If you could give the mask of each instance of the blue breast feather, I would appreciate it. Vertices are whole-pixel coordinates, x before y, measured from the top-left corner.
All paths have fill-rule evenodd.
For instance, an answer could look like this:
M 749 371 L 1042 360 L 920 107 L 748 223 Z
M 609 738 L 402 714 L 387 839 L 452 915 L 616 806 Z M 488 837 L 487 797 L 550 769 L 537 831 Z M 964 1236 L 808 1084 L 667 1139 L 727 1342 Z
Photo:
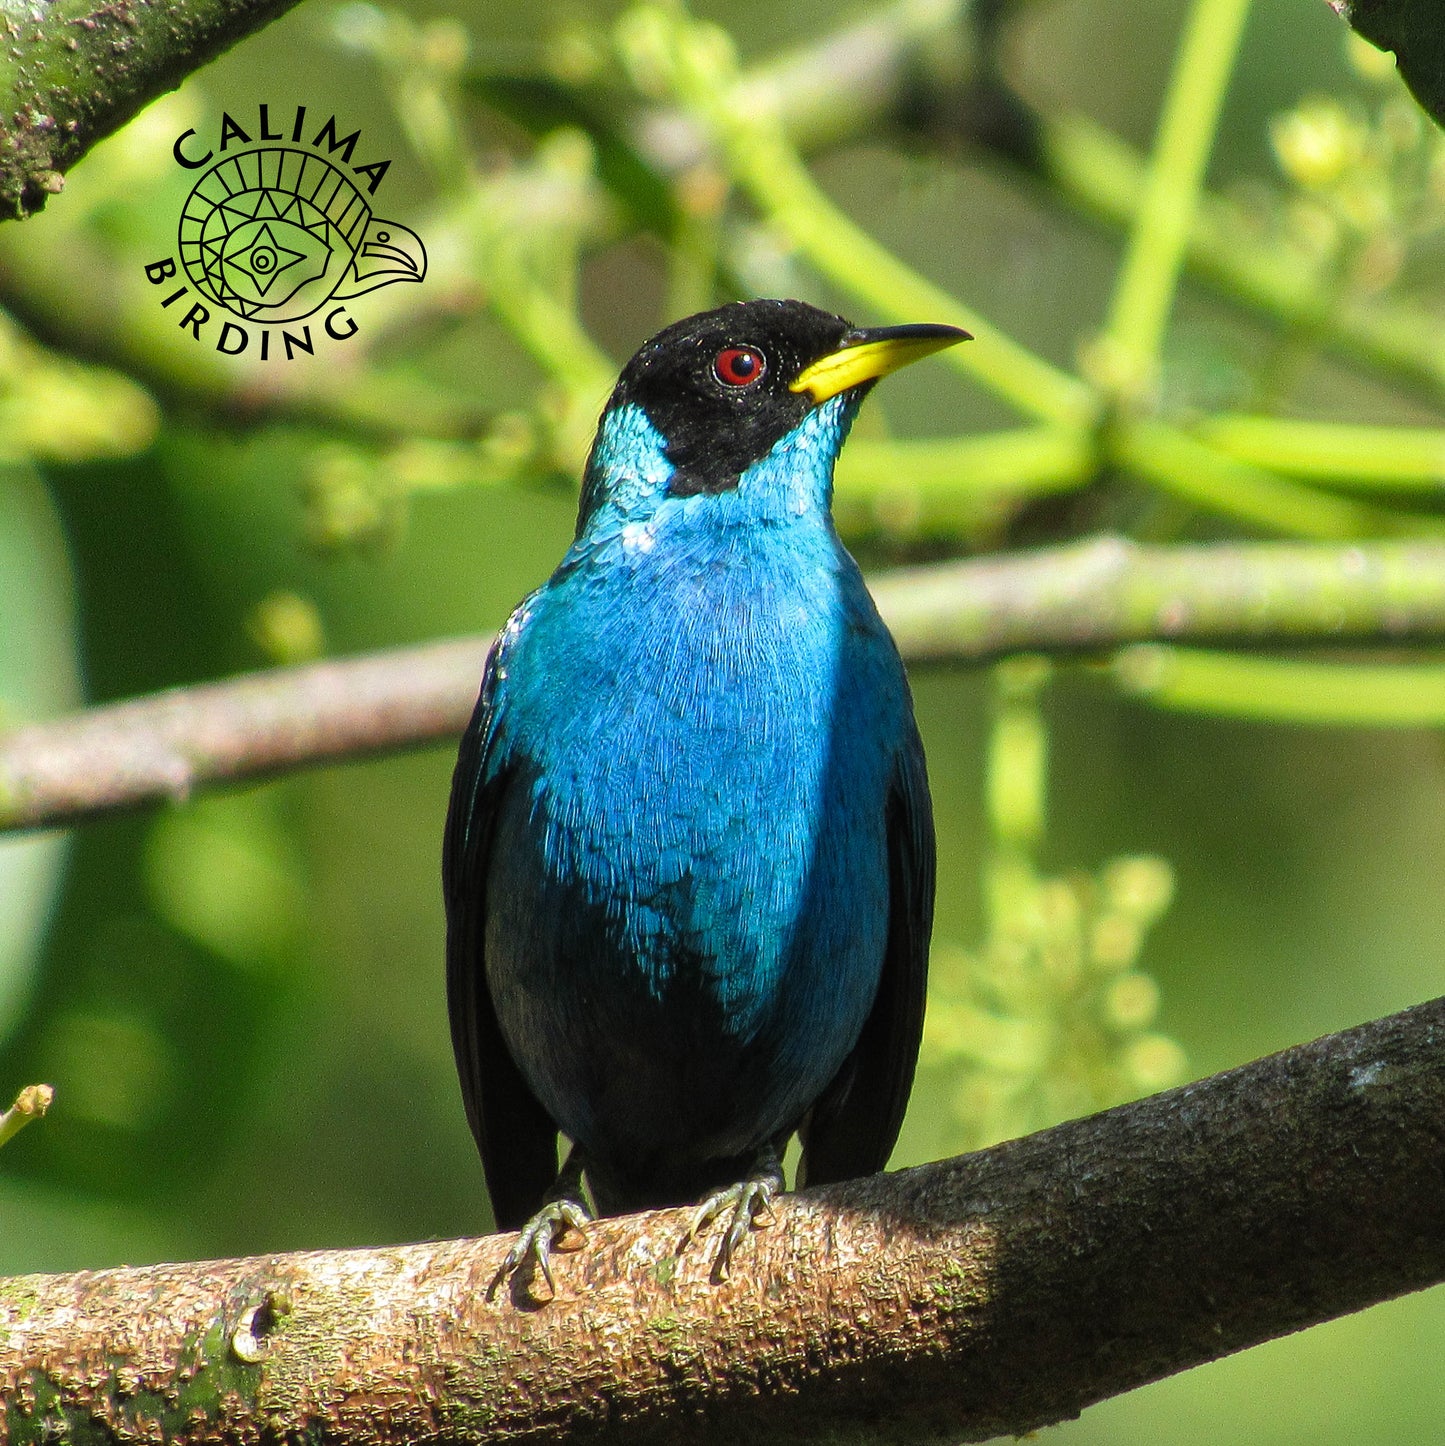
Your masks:
M 596 1158 L 632 1161 L 640 1171 L 741 1154 L 796 1125 L 851 1050 L 877 990 L 888 926 L 887 803 L 900 751 L 913 736 L 904 672 L 856 568 L 829 520 L 831 471 L 852 411 L 843 399 L 820 408 L 726 493 L 670 498 L 661 439 L 636 407 L 610 413 L 593 459 L 609 478 L 557 573 L 513 614 L 496 661 L 484 778 L 505 775 L 492 840 L 484 956 L 501 1029 L 532 1090 L 564 1132 Z

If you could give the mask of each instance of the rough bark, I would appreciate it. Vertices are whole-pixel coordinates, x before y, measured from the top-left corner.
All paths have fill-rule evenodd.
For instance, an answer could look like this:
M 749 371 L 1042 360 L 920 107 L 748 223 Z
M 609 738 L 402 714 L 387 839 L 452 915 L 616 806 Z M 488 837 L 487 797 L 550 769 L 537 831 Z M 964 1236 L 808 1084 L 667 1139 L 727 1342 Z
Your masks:
M 583 1246 L 558 1258 L 559 1298 L 539 1305 L 521 1283 L 488 1297 L 505 1238 L 19 1278 L 0 1283 L 0 1444 L 160 1442 L 269 1446 L 278 1441 L 374 1446 L 531 1440 L 651 1442 L 979 1439 L 1038 1428 L 1128 1388 L 1445 1278 L 1445 999 L 1166 1093 L 973 1155 L 782 1200 L 775 1225 L 753 1234 L 728 1281 L 711 1282 L 705 1248 L 675 1255 L 687 1212 L 669 1211 L 597 1223 Z

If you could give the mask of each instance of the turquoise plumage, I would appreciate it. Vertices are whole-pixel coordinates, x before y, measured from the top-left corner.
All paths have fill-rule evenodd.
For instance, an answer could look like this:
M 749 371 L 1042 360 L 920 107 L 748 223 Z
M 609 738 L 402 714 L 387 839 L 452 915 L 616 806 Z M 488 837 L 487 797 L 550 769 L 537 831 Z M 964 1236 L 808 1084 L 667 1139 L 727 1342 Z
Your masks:
M 865 332 L 799 303 L 753 302 L 688 319 L 658 336 L 629 364 L 603 416 L 586 471 L 577 537 L 553 576 L 514 611 L 493 651 L 456 772 L 446 844 L 449 1006 L 463 1090 L 500 1226 L 515 1227 L 542 1211 L 515 1254 L 536 1251 L 545 1272 L 552 1233 L 586 1214 L 580 1175 L 603 1213 L 707 1199 L 699 1222 L 733 1209 L 721 1266 L 780 1183 L 779 1153 L 794 1130 L 804 1139 L 803 1177 L 812 1184 L 881 1169 L 902 1122 L 921 1026 L 935 863 L 925 768 L 901 662 L 830 516 L 833 465 L 872 377 L 962 335 L 941 327 Z M 558 1131 L 575 1151 L 553 1194 Z M 845 370 L 807 388 L 819 362 L 841 356 Z

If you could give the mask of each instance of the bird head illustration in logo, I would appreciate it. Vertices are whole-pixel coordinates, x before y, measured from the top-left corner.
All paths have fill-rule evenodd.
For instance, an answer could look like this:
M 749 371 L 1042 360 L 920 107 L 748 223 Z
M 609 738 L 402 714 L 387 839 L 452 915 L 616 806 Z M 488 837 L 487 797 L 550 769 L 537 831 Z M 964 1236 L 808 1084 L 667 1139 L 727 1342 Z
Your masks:
M 346 300 L 398 281 L 422 281 L 426 272 L 426 253 L 420 238 L 403 224 L 375 217 L 363 192 L 337 167 L 312 152 L 272 146 L 224 158 L 205 172 L 188 196 L 179 223 L 180 258 L 192 283 L 215 303 L 243 319 L 265 325 L 302 320 L 331 300 Z

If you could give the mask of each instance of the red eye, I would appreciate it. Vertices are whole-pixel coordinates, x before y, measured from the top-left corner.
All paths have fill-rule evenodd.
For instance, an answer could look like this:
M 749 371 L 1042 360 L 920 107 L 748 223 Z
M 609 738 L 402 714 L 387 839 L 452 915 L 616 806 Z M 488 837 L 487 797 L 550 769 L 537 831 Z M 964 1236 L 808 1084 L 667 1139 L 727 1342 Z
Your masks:
M 747 347 L 731 347 L 723 350 L 716 357 L 713 366 L 714 372 L 718 379 L 728 386 L 746 386 L 758 380 L 764 373 L 766 365 L 763 355 L 757 350 Z

